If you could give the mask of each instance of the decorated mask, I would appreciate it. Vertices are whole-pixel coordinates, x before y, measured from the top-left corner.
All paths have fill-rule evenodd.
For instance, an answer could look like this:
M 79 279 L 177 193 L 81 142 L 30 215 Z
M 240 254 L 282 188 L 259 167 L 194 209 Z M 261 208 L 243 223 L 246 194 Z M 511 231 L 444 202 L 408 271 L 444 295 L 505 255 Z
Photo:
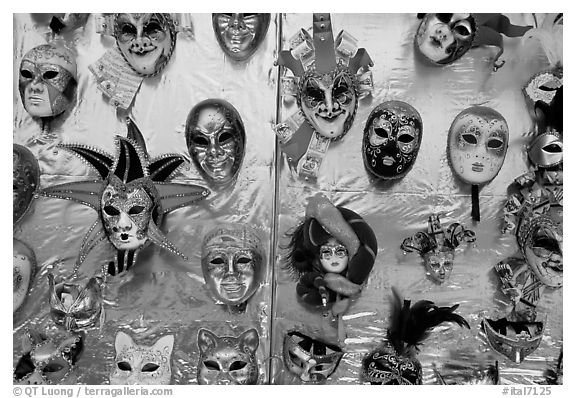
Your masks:
M 445 322 L 453 322 L 462 327 L 470 328 L 468 321 L 453 312 L 458 308 L 458 304 L 448 307 L 437 307 L 433 302 L 426 300 L 417 301 L 412 307 L 410 300 L 403 300 L 393 287 L 393 298 L 389 326 L 387 332 L 387 339 L 363 359 L 361 375 L 363 381 L 373 384 L 402 385 L 411 385 L 422 384 L 422 367 L 416 356 L 418 346 L 429 336 L 431 329 Z
M 117 156 L 113 157 L 103 151 L 83 145 L 66 144 L 61 146 L 77 155 L 98 171 L 101 179 L 69 183 L 47 188 L 41 193 L 45 196 L 76 201 L 92 208 L 98 212 L 99 217 L 92 226 L 84 239 L 76 264 L 76 269 L 83 262 L 91 250 L 102 242 L 108 241 L 117 251 L 116 262 L 111 264 L 108 272 L 113 275 L 126 271 L 135 263 L 137 252 L 151 242 L 182 257 L 186 258 L 164 235 L 159 228 L 164 214 L 175 209 L 189 205 L 207 196 L 210 191 L 195 185 L 171 183 L 167 182 L 183 164 L 185 160 L 183 156 L 167 154 L 153 159 L 149 158 L 142 135 L 134 123 L 128 120 L 128 138 L 116 137 Z
M 173 350 L 174 340 L 174 335 L 167 335 L 160 338 L 151 346 L 140 345 L 135 343 L 129 335 L 121 331 L 116 334 L 115 343 L 116 356 L 114 361 L 114 365 L 110 373 L 110 385 L 169 385 L 172 373 L 171 368 L 171 355 Z
M 31 16 L 33 21 L 41 25 L 48 25 L 55 34 L 64 34 L 84 27 L 90 14 L 84 13 L 32 13 Z
M 40 185 L 40 170 L 38 162 L 30 150 L 23 146 L 17 144 L 13 144 L 13 225 L 20 221 L 30 207 Z
M 482 328 L 489 344 L 494 350 L 504 355 L 508 358 L 516 363 L 520 363 L 528 356 L 537 349 L 543 336 L 544 327 L 544 323 L 539 321 L 512 321 L 505 318 L 497 320 L 493 320 L 486 318 L 482 321 Z
M 539 168 L 544 169 L 549 169 L 556 168 L 563 163 L 563 140 L 559 133 L 555 131 L 550 131 L 539 135 L 534 139 L 528 150 L 528 155 L 533 164 Z
M 256 357 L 256 352 L 259 345 L 259 336 L 256 329 L 250 329 L 244 332 L 238 337 L 226 336 L 220 337 L 206 329 L 199 329 L 198 336 L 199 360 L 197 369 L 197 380 L 199 385 L 253 385 L 257 383 L 258 379 L 258 363 Z
M 34 253 L 29 247 L 22 242 L 16 239 L 13 239 L 13 313 L 17 311 L 24 302 L 30 289 L 35 274 L 36 266 L 36 261 Z
M 237 176 L 244 157 L 246 137 L 243 122 L 237 110 L 226 101 L 218 99 L 208 99 L 196 105 L 189 114 L 186 125 L 186 138 L 188 150 L 193 159 L 196 166 L 206 179 L 217 184 L 225 184 L 231 181 Z
M 422 137 L 423 124 L 420 114 L 409 104 L 399 101 L 388 101 L 379 105 L 373 110 L 368 118 L 364 131 L 363 142 L 363 154 L 364 164 L 371 173 L 380 178 L 387 179 L 401 178 L 406 175 L 416 161 Z
M 344 353 L 338 346 L 326 343 L 313 339 L 298 331 L 290 331 L 285 335 L 283 345 L 283 354 L 284 362 L 288 370 L 292 373 L 298 375 L 301 380 L 307 382 L 321 382 L 327 379 L 337 368 Z
M 49 301 L 51 317 L 56 324 L 63 327 L 68 330 L 73 331 L 83 330 L 95 326 L 102 312 L 102 294 L 101 289 L 102 279 L 97 277 L 91 277 L 85 287 L 71 283 L 66 283 L 60 278 L 48 273 L 47 276 L 49 281 L 50 291 Z
M 157 74 L 165 67 L 173 53 L 176 41 L 176 32 L 174 22 L 169 14 L 153 13 L 136 13 L 128 14 L 116 14 L 114 22 L 114 34 L 119 49 L 124 58 L 134 71 L 143 76 L 153 76 Z
M 428 220 L 428 232 L 419 232 L 408 238 L 404 239 L 401 248 L 406 252 L 418 251 L 423 258 L 428 274 L 435 282 L 442 283 L 449 278 L 453 269 L 454 253 L 456 248 L 463 242 L 470 243 L 476 241 L 475 232 L 465 229 L 464 226 L 458 223 L 452 223 L 445 232 L 442 228 L 438 214 L 432 214 Z
M 43 44 L 32 49 L 25 54 L 20 65 L 19 76 L 19 90 L 22 102 L 27 112 L 34 117 L 51 117 L 59 115 L 73 106 L 75 91 L 77 84 L 77 68 L 75 59 L 72 53 L 63 47 L 53 44 Z
M 296 97 L 300 111 L 274 127 L 290 163 L 297 167 L 299 174 L 305 177 L 316 178 L 321 163 L 331 140 L 342 138 L 351 128 L 360 98 L 367 96 L 373 89 L 372 76 L 367 67 L 374 65 L 365 49 L 357 47 L 356 40 L 345 31 L 341 31 L 334 40 L 332 29 L 330 14 L 313 14 L 313 36 L 303 29 L 290 40 L 290 50 L 285 50 L 280 53 L 277 63 L 291 70 L 294 76 L 282 78 L 282 95 Z
M 36 385 L 41 384 L 75 384 L 77 376 L 75 375 L 74 368 L 83 351 L 84 346 L 82 335 L 69 333 L 59 334 L 49 337 L 34 331 L 27 331 L 22 339 L 23 355 L 19 360 L 15 368 L 13 376 L 14 384 Z
M 252 56 L 264 39 L 267 32 L 270 21 L 270 14 L 262 14 L 254 13 L 250 14 L 222 13 L 216 13 L 212 15 L 213 27 L 218 43 L 227 56 L 237 61 L 244 61 Z

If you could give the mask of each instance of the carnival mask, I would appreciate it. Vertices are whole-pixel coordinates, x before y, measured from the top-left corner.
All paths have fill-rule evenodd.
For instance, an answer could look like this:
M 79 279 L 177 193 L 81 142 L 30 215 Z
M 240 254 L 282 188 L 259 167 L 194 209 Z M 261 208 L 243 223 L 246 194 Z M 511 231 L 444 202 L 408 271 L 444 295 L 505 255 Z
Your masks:
M 393 385 L 418 385 L 422 384 L 422 367 L 419 361 L 414 358 L 399 356 L 390 343 L 385 343 L 365 357 L 362 362 L 362 372 L 363 380 L 372 384 Z
M 197 104 L 191 111 L 186 122 L 186 138 L 188 150 L 200 172 L 209 180 L 217 184 L 225 184 L 234 179 L 238 173 L 244 157 L 246 136 L 243 122 L 237 110 L 226 101 L 217 99 L 209 99 Z
M 528 356 L 537 349 L 543 336 L 544 326 L 543 322 L 536 321 L 532 322 L 522 321 L 510 321 L 505 318 L 496 321 L 486 318 L 481 323 L 489 345 L 496 351 L 504 355 L 516 363 L 520 363 Z
M 232 224 L 217 227 L 209 232 L 205 237 L 202 248 L 202 271 L 206 282 L 212 294 L 219 300 L 228 305 L 237 306 L 245 303 L 257 290 L 261 281 L 264 270 L 263 260 L 264 256 L 261 240 L 255 232 L 246 226 Z
M 60 278 L 56 278 L 50 272 L 47 275 L 49 281 L 50 291 L 49 301 L 51 317 L 56 324 L 63 327 L 68 330 L 75 331 L 86 329 L 95 326 L 101 314 L 102 306 L 101 278 L 96 277 L 90 278 L 85 287 L 70 283 L 66 283 Z
M 387 179 L 401 178 L 406 175 L 416 161 L 422 137 L 423 124 L 420 114 L 409 104 L 399 101 L 387 101 L 377 106 L 371 113 L 365 126 L 363 140 L 363 154 L 364 164 L 371 173 L 380 178 Z
M 170 384 L 171 374 L 171 355 L 173 350 L 174 340 L 174 335 L 167 335 L 160 338 L 151 346 L 137 345 L 129 335 L 121 331 L 116 334 L 115 347 L 116 353 L 115 362 L 110 374 L 110 385 L 166 385 Z
M 29 208 L 40 185 L 40 170 L 38 162 L 30 150 L 23 146 L 17 144 L 13 144 L 13 225 L 20 221 Z
M 13 378 L 15 384 L 35 385 L 56 384 L 76 384 L 76 377 L 74 373 L 74 366 L 81 355 L 84 347 L 82 335 L 76 334 L 57 335 L 52 337 L 47 337 L 38 333 L 33 331 L 29 331 L 22 337 L 22 343 L 24 354 L 20 359 L 17 364 L 14 371 Z
M 53 44 L 43 44 L 32 49 L 23 56 L 19 72 L 19 90 L 22 102 L 27 112 L 34 117 L 51 117 L 59 115 L 71 107 L 74 101 L 75 90 L 77 85 L 77 69 L 76 62 L 72 53 L 64 48 Z
M 30 248 L 20 241 L 16 239 L 13 239 L 13 313 L 17 311 L 24 302 L 32 284 L 35 273 L 36 265 L 36 261 L 34 253 Z
M 311 338 L 298 331 L 290 331 L 284 336 L 283 352 L 284 363 L 290 372 L 299 376 L 302 381 L 309 382 L 320 382 L 326 380 L 336 369 L 343 355 L 342 351 L 338 346 L 321 342 Z
M 453 269 L 454 252 L 450 250 L 444 250 L 446 251 L 431 252 L 424 254 L 423 259 L 424 257 L 425 265 L 430 275 L 436 282 L 442 283 L 446 280 L 449 279 Z
M 257 383 L 258 379 L 258 365 L 256 357 L 256 352 L 259 345 L 259 336 L 256 329 L 250 329 L 244 332 L 238 337 L 234 337 L 228 336 L 220 337 L 206 329 L 199 329 L 197 342 L 199 350 L 199 360 L 197 370 L 197 380 L 199 385 L 253 385 Z
M 176 32 L 174 22 L 169 14 L 153 13 L 141 14 L 133 13 L 131 14 L 117 14 L 114 23 L 114 35 L 121 53 L 132 69 L 142 76 L 153 76 L 159 73 L 167 64 L 174 50 L 176 39 Z
M 320 262 L 324 271 L 334 273 L 341 273 L 347 268 L 349 257 L 348 252 L 345 246 L 335 238 L 331 237 L 326 243 L 320 246 Z
M 218 43 L 227 56 L 237 61 L 244 61 L 252 56 L 264 39 L 267 32 L 270 21 L 270 14 L 214 13 L 212 16 L 213 27 Z
M 531 161 L 539 168 L 546 169 L 550 169 L 562 164 L 563 162 L 563 142 L 562 138 L 558 132 L 553 131 L 541 134 L 536 137 L 528 149 L 528 155 Z

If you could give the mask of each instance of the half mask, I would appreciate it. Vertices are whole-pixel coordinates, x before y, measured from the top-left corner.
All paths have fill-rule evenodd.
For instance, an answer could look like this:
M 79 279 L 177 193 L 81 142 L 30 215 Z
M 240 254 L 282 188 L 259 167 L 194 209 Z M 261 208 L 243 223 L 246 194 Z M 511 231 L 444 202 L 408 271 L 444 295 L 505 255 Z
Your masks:
M 212 23 L 215 35 L 219 45 L 227 56 L 236 61 L 244 61 L 251 57 L 261 44 L 266 36 L 270 21 L 270 14 L 262 13 L 214 13 L 212 16 Z
M 218 99 L 208 99 L 197 104 L 189 113 L 186 125 L 186 139 L 188 150 L 197 168 L 206 179 L 216 184 L 226 184 L 233 180 L 239 172 L 245 153 L 246 136 L 243 122 L 237 110 L 228 102 Z
M 413 166 L 416 160 L 422 139 L 423 125 L 421 117 L 417 110 L 405 102 L 397 101 L 387 101 L 374 108 L 369 116 L 364 129 L 362 154 L 365 166 L 376 177 L 386 179 L 394 179 L 404 177 Z
M 199 329 L 197 342 L 199 351 L 199 359 L 197 369 L 197 380 L 199 385 L 255 385 L 258 381 L 258 363 L 255 355 L 259 345 L 259 336 L 256 329 L 249 329 L 237 337 L 229 336 L 218 336 L 206 329 Z
M 25 244 L 17 239 L 13 239 L 13 314 L 21 307 L 25 300 L 32 285 L 36 271 L 36 259 L 33 251 Z
M 14 225 L 20 221 L 29 209 L 40 187 L 40 170 L 38 162 L 32 152 L 22 145 L 13 144 L 13 223 Z
M 490 347 L 516 363 L 520 363 L 528 356 L 538 348 L 542 338 L 545 324 L 539 321 L 512 321 L 505 318 L 497 320 L 493 320 L 486 318 L 482 322 L 482 328 L 485 334 Z
M 152 346 L 140 345 L 135 343 L 129 335 L 121 331 L 116 334 L 115 343 L 116 354 L 113 367 L 112 367 L 109 378 L 111 385 L 166 385 L 170 384 L 172 374 L 171 367 L 171 355 L 173 350 L 174 340 L 174 335 L 166 335 L 158 339 Z

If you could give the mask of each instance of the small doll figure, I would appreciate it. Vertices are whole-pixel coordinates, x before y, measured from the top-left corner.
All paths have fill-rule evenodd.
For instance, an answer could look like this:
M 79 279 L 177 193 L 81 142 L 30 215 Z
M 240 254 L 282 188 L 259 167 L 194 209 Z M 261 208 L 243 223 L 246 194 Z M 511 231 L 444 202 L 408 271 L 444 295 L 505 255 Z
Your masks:
M 322 305 L 326 310 L 329 303 L 333 303 L 331 310 L 334 316 L 344 313 L 350 305 L 350 298 L 360 293 L 373 267 L 377 252 L 377 242 L 373 230 L 358 214 L 346 208 L 333 205 L 323 194 L 317 194 L 308 201 L 305 220 L 293 232 L 289 246 L 289 252 L 285 266 L 299 278 L 296 290 L 298 297 L 305 303 L 317 306 Z

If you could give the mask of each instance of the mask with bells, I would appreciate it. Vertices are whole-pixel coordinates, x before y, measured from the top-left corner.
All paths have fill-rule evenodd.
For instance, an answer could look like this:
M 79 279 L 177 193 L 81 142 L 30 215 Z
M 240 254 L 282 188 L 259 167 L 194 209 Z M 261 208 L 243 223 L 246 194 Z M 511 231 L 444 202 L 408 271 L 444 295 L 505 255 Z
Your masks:
M 146 13 L 142 14 L 136 13 L 116 14 L 114 21 L 114 34 L 119 49 L 125 60 L 136 73 L 146 77 L 153 76 L 161 72 L 171 58 L 176 42 L 176 30 L 174 21 L 169 14 L 155 13 Z
M 74 371 L 75 365 L 82 353 L 84 348 L 82 335 L 66 333 L 48 337 L 32 330 L 25 333 L 22 339 L 22 345 L 24 354 L 19 360 L 15 368 L 13 376 L 14 384 L 34 385 L 57 384 L 76 384 L 76 376 Z
M 284 336 L 283 351 L 284 362 L 288 370 L 292 373 L 299 376 L 302 381 L 309 382 L 321 382 L 327 379 L 336 370 L 343 355 L 342 351 L 337 345 L 328 344 L 312 338 L 298 331 L 290 331 Z
M 220 337 L 206 329 L 199 329 L 198 336 L 199 360 L 197 370 L 197 380 L 199 385 L 255 385 L 258 380 L 258 365 L 256 354 L 259 344 L 259 336 L 256 329 L 250 329 L 242 333 L 239 337 L 225 336 Z
M 244 61 L 251 57 L 263 41 L 266 35 L 270 21 L 270 14 L 262 13 L 243 14 L 231 13 L 216 13 L 212 15 L 212 21 L 213 27 L 218 43 L 227 56 L 236 61 Z
M 246 136 L 242 120 L 237 110 L 226 101 L 218 99 L 208 99 L 198 104 L 191 110 L 186 122 L 186 138 L 188 150 L 196 166 L 206 179 L 217 184 L 225 184 L 233 180 L 238 174 L 244 157 Z
M 13 314 L 21 307 L 25 300 L 32 285 L 34 278 L 37 265 L 34 253 L 27 245 L 17 239 L 13 239 Z
M 371 173 L 379 178 L 388 179 L 400 178 L 405 176 L 413 166 L 416 160 L 422 138 L 423 123 L 420 114 L 409 104 L 399 101 L 388 101 L 379 105 L 373 110 L 368 118 L 364 131 L 363 140 L 363 156 L 364 164 Z
M 23 56 L 19 71 L 19 90 L 22 102 L 27 112 L 34 117 L 46 118 L 56 116 L 71 108 L 73 104 L 77 82 L 77 68 L 75 59 L 73 54 L 65 48 L 55 44 L 43 44 L 32 49 Z
M 171 356 L 173 349 L 174 339 L 174 335 L 167 335 L 160 338 L 151 346 L 140 345 L 135 343 L 129 335 L 121 331 L 116 334 L 115 345 L 116 355 L 113 368 L 110 373 L 110 385 L 166 385 L 170 384 L 171 374 Z
M 30 207 L 33 200 L 40 185 L 40 170 L 38 162 L 30 150 L 23 146 L 17 144 L 13 144 L 13 225 L 21 220 Z

